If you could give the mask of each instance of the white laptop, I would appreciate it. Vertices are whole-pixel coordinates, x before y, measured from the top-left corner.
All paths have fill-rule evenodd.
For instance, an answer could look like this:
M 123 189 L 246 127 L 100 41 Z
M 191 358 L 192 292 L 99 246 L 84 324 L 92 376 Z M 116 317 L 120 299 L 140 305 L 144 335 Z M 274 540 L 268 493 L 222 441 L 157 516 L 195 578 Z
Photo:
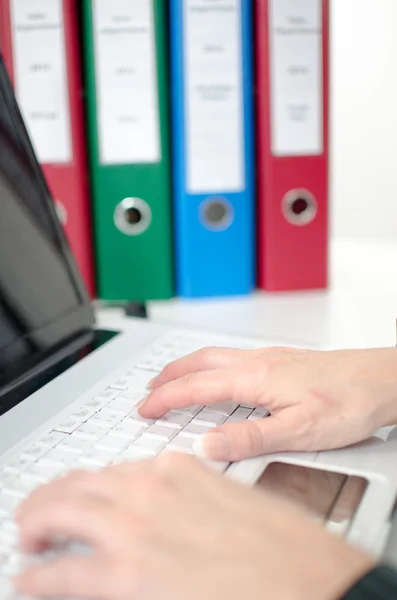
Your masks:
M 134 407 L 145 395 L 147 383 L 170 361 L 206 345 L 260 347 L 270 343 L 191 330 L 180 330 L 137 319 L 127 333 L 100 330 L 95 326 L 94 313 L 56 216 L 51 199 L 35 157 L 0 58 L 0 600 L 8 598 L 11 576 L 19 567 L 20 561 L 13 512 L 17 505 L 37 487 L 75 469 L 98 469 L 127 460 L 135 460 L 170 450 L 193 453 L 194 440 L 214 426 L 226 422 L 265 417 L 264 413 L 249 405 L 237 405 L 231 402 L 208 407 L 192 406 L 185 410 L 173 411 L 158 421 L 141 420 Z M 341 451 L 306 454 L 285 454 L 260 457 L 234 464 L 212 463 L 207 466 L 238 480 L 276 491 L 301 503 L 326 527 L 374 554 L 378 554 L 384 546 L 397 493 L 397 430 L 388 429 L 365 443 Z

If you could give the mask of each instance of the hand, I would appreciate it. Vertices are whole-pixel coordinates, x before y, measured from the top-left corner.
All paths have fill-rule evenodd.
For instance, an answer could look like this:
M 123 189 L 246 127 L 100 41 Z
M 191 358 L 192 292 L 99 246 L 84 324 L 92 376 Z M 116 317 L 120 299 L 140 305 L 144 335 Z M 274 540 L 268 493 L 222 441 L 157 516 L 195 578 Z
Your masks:
M 196 404 L 205 405 L 228 400 L 269 408 L 271 416 L 262 420 L 231 424 L 214 429 L 203 440 L 203 452 L 210 458 L 217 460 L 238 460 L 259 454 L 286 451 L 316 451 L 342 447 L 369 438 L 379 427 L 397 423 L 397 349 L 352 350 L 338 351 L 309 351 L 284 348 L 270 348 L 259 350 L 240 350 L 208 348 L 187 356 L 168 365 L 152 384 L 153 390 L 139 410 L 141 415 L 148 418 L 158 418 L 171 409 Z
M 56 535 L 90 544 L 91 556 L 68 556 L 51 563 L 33 567 L 16 581 L 18 591 L 29 596 L 82 598 L 100 600 L 200 600 L 204 597 L 209 600 L 262 600 L 266 597 L 289 600 L 337 600 L 374 565 L 370 558 L 329 534 L 300 511 L 277 497 L 236 483 L 208 471 L 192 458 L 182 455 L 165 454 L 157 459 L 112 467 L 102 472 L 74 474 L 39 490 L 22 506 L 17 517 L 21 530 L 21 542 L 24 550 L 30 552 L 44 549 Z

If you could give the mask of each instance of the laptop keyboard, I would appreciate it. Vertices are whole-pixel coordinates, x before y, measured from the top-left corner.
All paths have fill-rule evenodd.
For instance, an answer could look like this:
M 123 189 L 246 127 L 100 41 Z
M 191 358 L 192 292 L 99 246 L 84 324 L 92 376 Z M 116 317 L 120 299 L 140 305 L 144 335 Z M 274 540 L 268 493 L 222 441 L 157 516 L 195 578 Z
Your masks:
M 193 454 L 195 441 L 213 427 L 232 422 L 262 418 L 268 415 L 266 410 L 247 405 L 239 405 L 232 401 L 206 406 L 191 406 L 185 409 L 172 410 L 160 419 L 154 420 L 141 418 L 134 406 L 148 394 L 147 385 L 168 363 L 202 347 L 210 345 L 246 348 L 260 347 L 264 345 L 246 339 L 222 336 L 211 339 L 203 335 L 180 331 L 166 335 L 150 347 L 135 364 L 113 382 L 89 400 L 72 406 L 70 413 L 12 457 L 0 469 L 0 599 L 5 598 L 3 590 L 9 577 L 19 571 L 21 557 L 18 553 L 18 531 L 13 519 L 14 509 L 38 487 L 77 469 L 95 470 L 124 462 L 155 456 L 170 450 Z M 207 461 L 208 466 L 221 473 L 226 470 L 228 463 Z

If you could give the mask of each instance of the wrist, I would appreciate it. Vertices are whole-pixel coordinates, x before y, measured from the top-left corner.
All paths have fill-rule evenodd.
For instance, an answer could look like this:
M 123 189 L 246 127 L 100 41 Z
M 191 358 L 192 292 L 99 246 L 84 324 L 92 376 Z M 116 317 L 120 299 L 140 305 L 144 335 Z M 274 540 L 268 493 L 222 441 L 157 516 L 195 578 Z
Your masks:
M 335 574 L 335 579 L 332 585 L 332 590 L 330 595 L 325 600 L 341 600 L 358 582 L 375 568 L 376 564 L 374 560 L 367 556 L 356 556 L 355 558 L 339 566 L 338 570 Z
M 310 595 L 306 592 L 302 596 L 302 600 L 335 600 L 341 600 L 349 591 L 360 580 L 376 567 L 376 563 L 372 557 L 353 547 L 342 540 L 330 536 L 329 542 L 321 554 L 321 559 L 317 553 L 317 559 L 313 561 L 313 569 L 311 576 Z
M 367 379 L 368 390 L 373 408 L 374 417 L 378 427 L 397 425 L 397 346 L 396 348 L 380 349 L 381 360 L 376 361 L 376 373 L 371 373 L 369 380 Z
M 389 380 L 378 386 L 374 391 L 373 398 L 375 417 L 375 421 L 379 427 L 384 427 L 397 425 L 397 381 L 391 381 Z

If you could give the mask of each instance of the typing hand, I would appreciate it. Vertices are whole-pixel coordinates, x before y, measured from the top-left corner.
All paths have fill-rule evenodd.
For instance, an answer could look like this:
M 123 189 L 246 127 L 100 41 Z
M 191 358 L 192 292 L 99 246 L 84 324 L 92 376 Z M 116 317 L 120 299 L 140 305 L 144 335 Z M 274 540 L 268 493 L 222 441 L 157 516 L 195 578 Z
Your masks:
M 227 424 L 213 429 L 203 439 L 203 449 L 208 458 L 216 460 L 238 460 L 255 455 L 284 451 L 313 451 L 342 447 L 368 438 L 381 426 L 397 423 L 397 349 L 353 350 L 321 352 L 279 348 L 256 350 L 241 350 L 208 348 L 187 356 L 168 365 L 152 384 L 153 390 L 139 410 L 142 416 L 150 418 L 159 417 L 172 408 L 183 407 L 193 404 L 205 405 L 229 400 L 268 408 L 272 416 L 259 420 Z
M 17 516 L 21 531 L 22 549 L 27 552 L 44 551 L 55 536 L 78 540 L 92 548 L 91 554 L 59 557 L 50 562 L 34 566 L 16 581 L 17 590 L 29 596 L 81 598 L 100 600 L 201 600 L 205 598 L 209 600 L 261 600 L 265 598 L 293 598 L 297 600 L 336 600 L 362 575 L 372 567 L 371 559 L 327 533 L 297 508 L 270 494 L 241 485 L 208 471 L 191 457 L 168 453 L 156 459 L 121 465 L 96 473 L 76 473 L 38 490 L 21 508 Z

